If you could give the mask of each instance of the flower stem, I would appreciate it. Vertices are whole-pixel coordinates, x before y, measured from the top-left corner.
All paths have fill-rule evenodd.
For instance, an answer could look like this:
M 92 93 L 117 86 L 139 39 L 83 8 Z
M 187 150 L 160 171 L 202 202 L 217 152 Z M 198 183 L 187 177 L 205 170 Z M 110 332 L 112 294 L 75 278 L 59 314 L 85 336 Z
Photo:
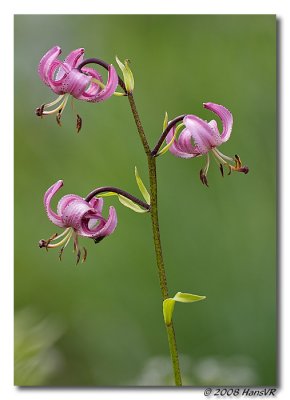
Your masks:
M 89 202 L 91 199 L 97 195 L 104 193 L 111 192 L 118 194 L 127 198 L 131 200 L 145 209 L 150 210 L 150 205 L 141 200 L 129 193 L 119 188 L 118 188 L 111 186 L 107 186 L 105 187 L 100 187 L 96 189 L 95 189 L 91 192 L 85 197 L 85 201 Z
M 97 64 L 101 66 L 107 70 L 109 69 L 110 64 L 109 64 L 104 61 L 100 59 L 94 58 L 90 58 L 83 60 L 77 67 L 77 68 L 80 72 L 82 68 L 86 65 L 92 63 Z M 120 87 L 124 90 L 125 94 L 127 93 L 126 90 L 125 85 L 122 79 L 118 76 L 118 80 Z
M 184 114 L 173 119 L 167 126 L 161 135 L 160 138 L 157 143 L 153 150 L 152 149 L 151 155 L 155 157 L 157 154 L 161 146 L 169 132 L 177 123 L 182 121 L 186 115 Z
M 147 156 L 149 177 L 150 182 L 151 206 L 150 210 L 155 250 L 159 280 L 163 301 L 168 298 L 168 291 L 165 268 L 163 259 L 160 234 L 158 218 L 157 186 L 156 159 L 152 154 L 140 119 L 132 93 L 128 93 L 128 98 L 137 129 L 145 152 Z M 178 354 L 173 322 L 170 325 L 166 326 L 168 338 L 169 347 L 176 386 L 182 386 L 182 383 L 180 371 Z

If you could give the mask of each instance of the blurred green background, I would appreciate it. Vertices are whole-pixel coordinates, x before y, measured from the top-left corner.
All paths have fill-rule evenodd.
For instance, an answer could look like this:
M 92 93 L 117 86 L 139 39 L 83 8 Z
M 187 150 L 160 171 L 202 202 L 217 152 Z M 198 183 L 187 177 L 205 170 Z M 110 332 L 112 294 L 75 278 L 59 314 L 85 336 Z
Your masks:
M 69 105 L 63 114 L 62 127 L 58 127 L 54 117 L 36 118 L 34 108 L 52 100 L 56 97 L 40 80 L 37 73 L 38 61 L 47 50 L 57 44 L 62 47 L 64 56 L 73 49 L 84 46 L 87 57 L 97 57 L 113 63 L 116 54 L 122 59 L 129 58 L 135 78 L 135 97 L 150 144 L 154 145 L 161 131 L 165 110 L 171 118 L 183 113 L 193 113 L 208 120 L 214 117 L 201 103 L 210 101 L 225 105 L 234 114 L 234 129 L 230 140 L 220 150 L 227 155 L 239 154 L 251 170 L 247 176 L 236 173 L 222 178 L 215 162 L 211 162 L 208 178 L 210 187 L 206 188 L 199 182 L 199 171 L 206 159 L 187 160 L 175 158 L 169 153 L 158 160 L 160 224 L 170 295 L 180 291 L 206 295 L 206 301 L 189 305 L 177 303 L 174 315 L 178 345 L 185 385 L 273 385 L 277 384 L 276 309 L 276 234 L 275 230 L 276 172 L 276 58 L 276 16 L 131 15 L 33 16 L 17 15 L 15 19 L 15 342 L 15 385 L 72 385 L 81 386 L 172 385 L 166 333 L 163 325 L 160 292 L 154 256 L 149 215 L 137 214 L 119 204 L 115 198 L 106 199 L 106 213 L 111 203 L 117 207 L 119 224 L 115 233 L 96 246 L 91 240 L 81 240 L 88 250 L 87 262 L 76 267 L 71 242 L 59 263 L 57 251 L 46 252 L 38 248 L 38 239 L 49 237 L 56 229 L 47 218 L 43 206 L 43 193 L 58 179 L 64 179 L 64 187 L 56 198 L 71 192 L 84 196 L 97 186 L 114 185 L 139 195 L 134 176 L 134 165 L 148 186 L 146 162 L 126 99 L 114 97 L 101 104 L 76 103 L 77 112 L 83 117 L 83 128 L 78 135 L 75 130 L 75 117 Z

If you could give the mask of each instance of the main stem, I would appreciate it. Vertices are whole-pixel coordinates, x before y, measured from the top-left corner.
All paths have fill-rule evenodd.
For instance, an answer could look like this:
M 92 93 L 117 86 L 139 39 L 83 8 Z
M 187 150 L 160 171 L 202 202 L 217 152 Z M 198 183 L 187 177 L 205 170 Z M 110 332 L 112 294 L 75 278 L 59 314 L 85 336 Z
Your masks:
M 147 156 L 150 185 L 151 203 L 151 218 L 155 251 L 160 285 L 163 301 L 168 298 L 168 291 L 165 268 L 163 259 L 161 242 L 159 226 L 158 215 L 157 190 L 156 158 L 152 155 L 136 106 L 133 95 L 132 93 L 128 93 L 128 98 L 137 129 L 145 151 Z M 177 347 L 173 323 L 172 321 L 170 325 L 166 325 L 168 340 L 176 386 L 182 386 Z

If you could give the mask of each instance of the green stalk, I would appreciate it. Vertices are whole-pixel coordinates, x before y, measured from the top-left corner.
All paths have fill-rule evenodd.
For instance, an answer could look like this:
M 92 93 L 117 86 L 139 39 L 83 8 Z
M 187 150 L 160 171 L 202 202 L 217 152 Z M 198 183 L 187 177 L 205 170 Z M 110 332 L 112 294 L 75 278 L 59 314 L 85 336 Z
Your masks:
M 150 210 L 155 250 L 159 280 L 163 301 L 168 298 L 168 291 L 165 268 L 163 259 L 161 242 L 158 218 L 157 186 L 156 159 L 152 154 L 137 110 L 133 95 L 132 93 L 128 93 L 128 98 L 137 129 L 145 152 L 147 156 L 150 186 L 151 204 L 151 210 Z M 175 335 L 173 323 L 172 321 L 169 325 L 165 325 L 167 330 L 168 341 L 175 381 L 176 386 L 182 386 L 182 383 L 179 364 L 179 360 Z

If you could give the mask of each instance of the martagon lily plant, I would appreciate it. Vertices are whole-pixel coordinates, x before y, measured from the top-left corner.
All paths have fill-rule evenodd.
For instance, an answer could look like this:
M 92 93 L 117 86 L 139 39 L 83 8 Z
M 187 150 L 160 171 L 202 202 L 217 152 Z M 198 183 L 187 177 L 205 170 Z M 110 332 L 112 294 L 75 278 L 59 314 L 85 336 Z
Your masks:
M 40 78 L 58 96 L 54 101 L 40 105 L 36 110 L 36 115 L 40 117 L 54 115 L 58 124 L 61 125 L 61 117 L 70 96 L 72 100 L 72 107 L 77 119 L 76 127 L 78 133 L 82 125 L 82 118 L 75 112 L 74 99 L 94 103 L 107 100 L 114 95 L 127 98 L 147 160 L 150 188 L 147 190 L 135 166 L 135 178 L 143 200 L 117 187 L 108 186 L 95 188 L 84 197 L 76 194 L 65 195 L 59 200 L 56 211 L 52 211 L 51 200 L 63 185 L 62 179 L 50 186 L 44 195 L 44 206 L 49 220 L 59 228 L 63 229 L 62 233 L 55 233 L 48 238 L 39 240 L 39 247 L 47 250 L 58 248 L 60 260 L 65 249 L 72 240 L 77 263 L 86 261 L 88 251 L 78 243 L 80 237 L 91 239 L 96 243 L 113 234 L 117 226 L 117 211 L 111 205 L 107 217 L 103 215 L 103 204 L 107 197 L 117 196 L 121 204 L 140 214 L 150 213 L 151 218 L 154 247 L 162 299 L 164 323 L 166 328 L 174 378 L 176 386 L 182 386 L 182 381 L 175 334 L 172 316 L 176 302 L 187 303 L 195 302 L 205 299 L 205 296 L 180 292 L 170 297 L 168 290 L 166 272 L 162 252 L 158 215 L 156 159 L 168 152 L 177 157 L 187 159 L 205 156 L 205 165 L 200 171 L 200 181 L 208 187 L 208 173 L 211 155 L 215 160 L 223 177 L 226 168 L 229 174 L 233 171 L 248 173 L 248 167 L 243 165 L 240 158 L 237 154 L 232 157 L 223 154 L 218 148 L 231 137 L 233 117 L 230 111 L 224 106 L 210 102 L 204 103 L 204 107 L 215 114 L 222 122 L 222 132 L 219 131 L 216 119 L 208 122 L 193 114 L 184 114 L 169 120 L 166 112 L 163 124 L 163 130 L 154 148 L 150 147 L 137 109 L 133 94 L 134 86 L 134 78 L 127 59 L 123 64 L 117 57 L 116 60 L 123 76 L 119 77 L 114 66 L 97 58 L 84 59 L 84 49 L 80 48 L 70 52 L 63 62 L 59 58 L 61 51 L 60 47 L 54 45 L 40 60 L 38 71 Z M 99 70 L 100 66 L 108 76 L 106 85 Z M 97 68 L 88 67 L 89 63 Z M 119 86 L 121 91 L 116 91 Z

